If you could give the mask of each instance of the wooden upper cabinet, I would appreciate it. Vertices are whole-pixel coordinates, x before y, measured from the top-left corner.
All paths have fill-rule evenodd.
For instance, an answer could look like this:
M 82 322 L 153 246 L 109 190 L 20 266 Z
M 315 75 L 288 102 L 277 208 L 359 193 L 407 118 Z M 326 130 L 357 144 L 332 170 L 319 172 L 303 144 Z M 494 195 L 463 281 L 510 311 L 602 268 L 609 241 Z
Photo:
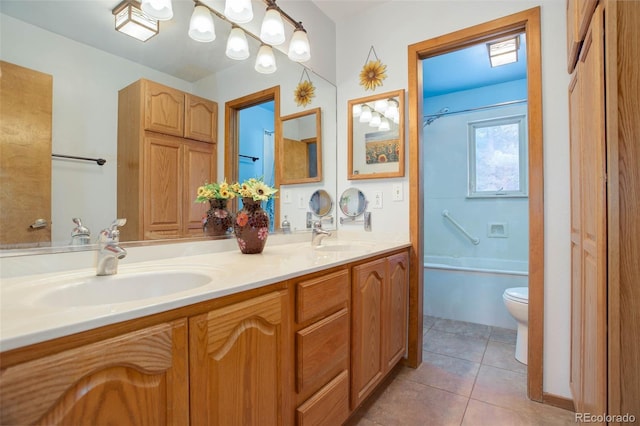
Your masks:
M 29 424 L 68 425 L 111 424 L 124 425 L 171 425 L 180 426 L 189 424 L 188 394 L 187 325 L 185 318 L 65 351 L 3 369 L 0 376 L 0 424 L 7 425 Z
M 209 203 L 196 203 L 195 200 L 197 192 L 197 188 L 207 182 L 213 182 L 216 178 L 216 148 L 213 144 L 191 141 L 187 141 L 184 145 L 184 189 L 183 194 L 184 198 L 183 205 L 185 209 L 183 213 L 184 223 L 183 227 L 185 235 L 203 235 L 203 225 L 202 221 L 209 208 Z
M 567 0 L 566 6 L 567 10 L 566 18 L 567 20 L 567 58 L 568 72 L 572 73 L 575 68 L 579 54 L 581 45 L 585 38 L 590 21 L 599 0 Z
M 147 80 L 143 80 L 144 102 L 144 129 L 160 133 L 182 137 L 184 132 L 185 93 L 181 91 Z
M 185 120 L 184 137 L 190 139 L 211 143 L 217 142 L 217 114 L 218 108 L 217 103 L 191 94 L 185 94 Z

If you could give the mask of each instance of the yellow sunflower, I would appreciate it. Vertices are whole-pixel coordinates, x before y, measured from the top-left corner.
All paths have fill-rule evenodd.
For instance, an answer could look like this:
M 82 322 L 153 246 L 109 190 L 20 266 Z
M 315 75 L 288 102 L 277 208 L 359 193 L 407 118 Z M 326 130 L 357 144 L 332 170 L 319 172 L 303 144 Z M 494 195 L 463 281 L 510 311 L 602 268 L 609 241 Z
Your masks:
M 386 79 L 386 68 L 388 67 L 379 60 L 371 60 L 365 64 L 360 74 L 360 84 L 367 90 L 375 90 L 375 88 L 382 85 L 382 80 Z
M 311 103 L 312 98 L 315 97 L 315 88 L 312 82 L 307 80 L 305 80 L 300 82 L 294 91 L 294 97 L 295 101 L 298 106 L 305 106 Z

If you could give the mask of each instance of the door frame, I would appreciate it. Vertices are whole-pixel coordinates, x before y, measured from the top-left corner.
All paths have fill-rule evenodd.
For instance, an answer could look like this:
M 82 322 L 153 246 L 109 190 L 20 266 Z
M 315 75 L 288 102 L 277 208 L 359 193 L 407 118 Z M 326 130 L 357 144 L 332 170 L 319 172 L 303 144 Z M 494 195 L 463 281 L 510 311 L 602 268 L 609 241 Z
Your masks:
M 424 216 L 422 148 L 423 144 L 422 129 L 423 101 L 422 60 L 493 39 L 501 35 L 517 32 L 526 33 L 527 51 L 528 126 L 529 170 L 529 262 L 528 359 L 527 392 L 530 399 L 543 402 L 543 329 L 544 299 L 544 250 L 543 153 L 540 6 L 420 42 L 408 46 L 409 168 L 409 218 L 412 249 L 410 263 L 409 349 L 408 364 L 416 368 L 422 361 L 423 329 L 422 325 L 423 309 L 423 272 Z

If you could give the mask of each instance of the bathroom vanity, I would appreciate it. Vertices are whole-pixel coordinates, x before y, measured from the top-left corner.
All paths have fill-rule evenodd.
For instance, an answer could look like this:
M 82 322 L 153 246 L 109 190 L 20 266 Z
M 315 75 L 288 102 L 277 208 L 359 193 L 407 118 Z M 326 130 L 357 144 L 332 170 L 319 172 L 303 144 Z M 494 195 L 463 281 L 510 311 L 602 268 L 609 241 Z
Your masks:
M 190 254 L 121 265 L 118 277 L 100 284 L 113 285 L 112 292 L 102 295 L 104 301 L 70 296 L 79 283 L 93 285 L 90 269 L 8 278 L 2 282 L 2 368 L 0 378 L 1 424 L 95 424 L 97 420 L 117 424 L 184 425 L 189 424 L 334 425 L 343 423 L 406 353 L 408 290 L 408 242 L 356 241 L 331 237 L 321 246 L 313 249 L 308 241 L 268 245 L 262 255 L 242 255 L 236 248 L 208 254 L 205 249 L 232 241 L 177 244 Z M 141 293 L 132 293 L 131 300 L 118 300 L 119 284 L 136 287 L 136 276 L 141 284 Z M 145 284 L 157 280 L 158 295 L 146 295 Z M 166 280 L 181 280 L 188 284 L 172 286 Z M 131 248 L 128 258 L 136 257 L 136 248 Z

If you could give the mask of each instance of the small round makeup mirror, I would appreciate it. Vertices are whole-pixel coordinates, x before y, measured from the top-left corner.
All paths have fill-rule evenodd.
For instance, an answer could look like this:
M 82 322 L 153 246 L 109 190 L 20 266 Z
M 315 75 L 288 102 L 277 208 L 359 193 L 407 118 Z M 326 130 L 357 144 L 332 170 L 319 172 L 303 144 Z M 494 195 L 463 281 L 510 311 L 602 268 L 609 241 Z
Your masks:
M 367 203 L 365 196 L 359 189 L 355 188 L 349 188 L 344 191 L 341 196 L 339 203 L 340 208 L 343 214 L 349 217 L 356 217 L 360 215 L 365 211 Z
M 326 190 L 316 190 L 312 195 L 309 202 L 309 206 L 311 210 L 315 215 L 319 217 L 323 217 L 329 215 L 333 207 L 333 202 L 331 197 Z

